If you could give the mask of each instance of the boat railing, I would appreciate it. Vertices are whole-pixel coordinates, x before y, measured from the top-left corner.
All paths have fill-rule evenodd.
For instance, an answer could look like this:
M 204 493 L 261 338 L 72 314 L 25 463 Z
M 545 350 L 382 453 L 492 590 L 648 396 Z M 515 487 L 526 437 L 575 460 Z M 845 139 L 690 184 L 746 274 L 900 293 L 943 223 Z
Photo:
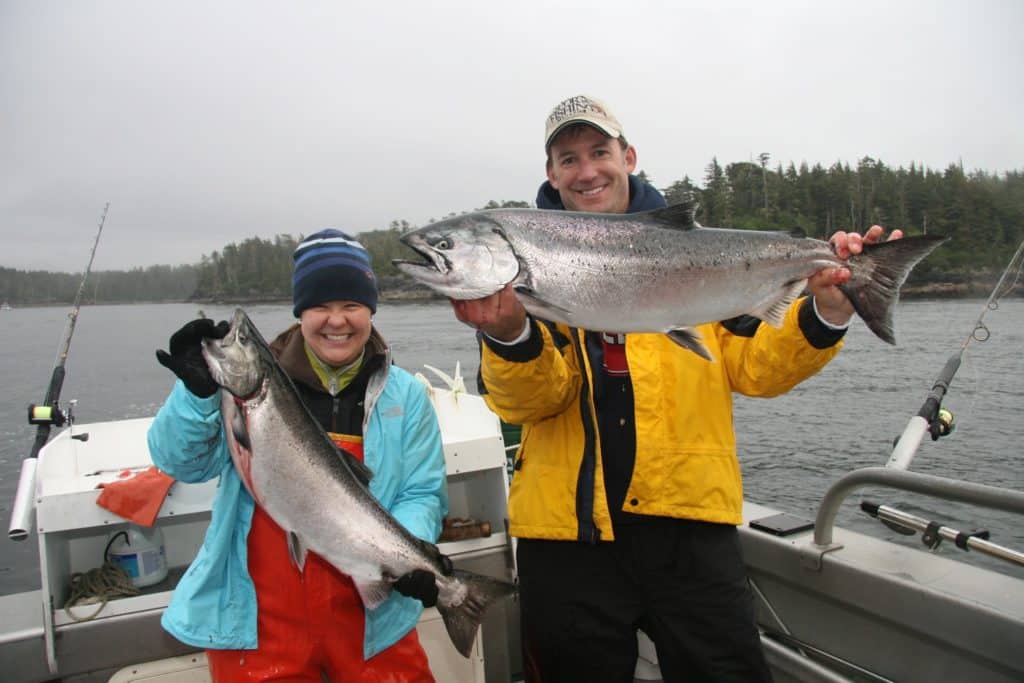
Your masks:
M 838 480 L 828 489 L 818 509 L 815 523 L 813 540 L 804 559 L 807 566 L 816 570 L 821 568 L 821 559 L 825 553 L 841 548 L 842 544 L 835 542 L 833 534 L 835 519 L 844 500 L 855 491 L 863 487 L 873 485 L 887 487 L 1024 515 L 1024 493 L 1016 490 L 926 474 L 884 467 L 866 467 L 849 472 Z

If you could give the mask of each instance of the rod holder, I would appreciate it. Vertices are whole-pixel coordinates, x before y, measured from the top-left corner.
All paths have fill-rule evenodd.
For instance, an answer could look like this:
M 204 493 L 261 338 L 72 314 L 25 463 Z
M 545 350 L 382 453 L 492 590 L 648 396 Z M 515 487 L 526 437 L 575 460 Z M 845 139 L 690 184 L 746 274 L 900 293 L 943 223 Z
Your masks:
M 17 490 L 12 508 L 10 524 L 8 535 L 11 540 L 20 541 L 27 539 L 32 525 L 32 515 L 34 511 L 37 467 L 38 463 L 38 458 L 25 458 L 23 461 Z

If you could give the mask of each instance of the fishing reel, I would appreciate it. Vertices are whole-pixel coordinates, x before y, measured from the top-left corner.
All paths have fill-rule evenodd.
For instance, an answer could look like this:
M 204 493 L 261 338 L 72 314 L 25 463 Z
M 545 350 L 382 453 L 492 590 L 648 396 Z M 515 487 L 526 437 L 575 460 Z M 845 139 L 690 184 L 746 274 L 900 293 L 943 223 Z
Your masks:
M 946 436 L 954 430 L 955 426 L 953 413 L 945 408 L 940 408 L 937 413 L 935 419 L 930 422 L 928 430 L 933 441 L 937 440 L 941 437 Z
M 71 399 L 66 410 L 60 408 L 57 402 L 47 405 L 28 404 L 28 423 L 40 427 L 61 427 L 65 425 L 74 426 L 74 410 L 77 400 Z M 70 438 L 85 442 L 89 437 L 87 432 L 80 434 L 73 434 Z
M 28 421 L 30 425 L 41 426 L 50 426 L 61 427 L 73 419 L 70 411 L 63 411 L 56 402 L 50 405 L 45 405 L 29 404 L 28 409 Z
M 62 409 L 57 402 L 47 405 L 29 404 L 28 409 L 28 421 L 30 425 L 60 427 L 74 424 L 74 408 L 77 401 L 74 399 L 69 401 L 67 409 Z

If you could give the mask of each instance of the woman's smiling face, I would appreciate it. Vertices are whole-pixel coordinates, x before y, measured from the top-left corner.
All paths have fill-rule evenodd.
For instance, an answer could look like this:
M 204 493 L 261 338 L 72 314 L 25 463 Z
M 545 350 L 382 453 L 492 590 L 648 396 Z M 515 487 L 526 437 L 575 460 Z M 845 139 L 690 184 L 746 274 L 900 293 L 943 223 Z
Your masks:
M 372 312 L 366 305 L 352 301 L 332 301 L 302 310 L 300 317 L 300 327 L 303 338 L 319 359 L 332 367 L 341 367 L 349 364 L 357 359 L 369 339 L 372 327 Z

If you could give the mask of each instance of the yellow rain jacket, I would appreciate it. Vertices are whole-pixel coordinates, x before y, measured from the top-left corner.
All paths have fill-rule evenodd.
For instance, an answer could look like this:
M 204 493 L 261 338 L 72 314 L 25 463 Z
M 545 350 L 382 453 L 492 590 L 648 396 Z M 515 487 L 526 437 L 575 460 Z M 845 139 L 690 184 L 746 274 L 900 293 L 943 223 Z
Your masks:
M 750 337 L 732 332 L 722 323 L 704 324 L 697 329 L 715 362 L 710 362 L 679 346 L 662 334 L 627 334 L 626 353 L 633 390 L 636 431 L 635 462 L 623 509 L 631 513 L 740 525 L 743 495 L 732 420 L 732 392 L 758 397 L 777 396 L 814 374 L 835 356 L 842 344 L 834 338 L 812 344 L 804 330 L 819 326 L 809 300 L 801 299 L 790 306 L 781 329 L 760 323 Z M 523 425 L 509 500 L 510 529 L 512 536 L 535 539 L 596 541 L 614 539 L 603 482 L 600 441 L 593 398 L 593 372 L 582 329 L 532 322 L 531 339 L 513 348 L 482 343 L 480 377 L 485 400 L 504 422 Z

